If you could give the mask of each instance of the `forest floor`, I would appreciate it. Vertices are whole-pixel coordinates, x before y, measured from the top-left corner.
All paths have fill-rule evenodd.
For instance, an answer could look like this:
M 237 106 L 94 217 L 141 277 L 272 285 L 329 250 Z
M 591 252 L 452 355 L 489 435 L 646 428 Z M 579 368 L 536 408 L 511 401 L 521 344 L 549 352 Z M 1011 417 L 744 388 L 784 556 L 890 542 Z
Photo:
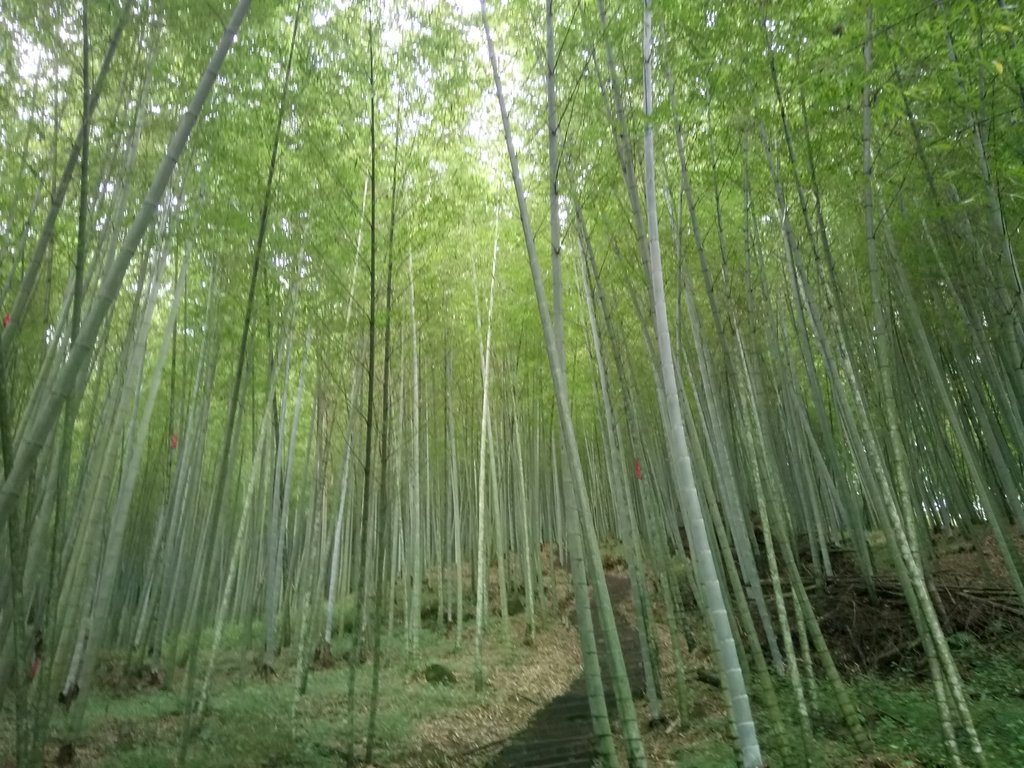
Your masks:
M 428 625 L 423 631 L 418 661 L 412 662 L 401 638 L 384 646 L 374 765 L 390 768 L 478 768 L 497 764 L 544 710 L 578 685 L 581 662 L 567 574 L 548 561 L 546 598 L 533 643 L 528 645 L 525 614 L 510 616 L 507 637 L 500 616 L 490 617 L 483 647 L 486 684 L 480 693 L 473 689 L 473 624 L 467 619 L 461 649 L 455 648 L 454 634 Z M 877 753 L 869 757 L 857 755 L 823 677 L 810 692 L 816 741 L 806 750 L 811 765 L 866 768 L 940 768 L 946 765 L 932 688 L 901 596 L 883 569 L 874 602 L 838 553 L 833 562 L 835 578 L 809 589 L 834 655 L 862 712 Z M 236 627 L 218 664 L 208 717 L 191 747 L 187 765 L 205 768 L 236 766 L 290 766 L 312 768 L 343 765 L 350 746 L 347 707 L 348 666 L 344 663 L 311 672 L 307 694 L 297 698 L 293 656 L 286 650 L 278 660 L 278 676 L 263 680 Z M 1024 767 L 1024 613 L 1009 595 L 990 542 L 983 537 L 973 542 L 940 542 L 934 581 L 954 654 L 963 675 L 971 709 L 991 767 Z M 77 743 L 76 766 L 148 767 L 173 766 L 184 721 L 180 678 L 172 688 L 150 686 L 143 675 L 124 675 L 122 661 L 108 658 L 103 667 L 100 690 L 93 691 Z M 694 613 L 683 617 L 689 643 L 685 658 L 685 716 L 677 714 L 670 637 L 662 622 L 656 627 L 667 718 L 654 728 L 642 692 L 634 691 L 651 767 L 722 768 L 733 764 L 731 739 L 721 690 L 716 687 L 711 647 Z M 368 663 L 357 670 L 355 734 L 365 734 L 371 679 Z M 0 712 L 0 767 L 13 766 L 11 711 Z M 57 711 L 47 763 L 56 766 L 58 745 L 68 736 L 64 716 Z M 455 676 L 454 684 L 436 685 L 426 681 L 423 671 L 431 664 L 443 665 Z M 630 601 L 619 595 L 618 615 L 626 623 L 634 621 Z M 795 713 L 790 692 L 779 682 L 784 712 Z M 778 754 L 771 733 L 761 732 L 766 755 Z M 605 562 L 613 578 L 626 578 L 614 557 Z M 355 753 L 361 755 L 366 745 L 357 739 Z M 801 750 L 795 717 L 791 724 Z

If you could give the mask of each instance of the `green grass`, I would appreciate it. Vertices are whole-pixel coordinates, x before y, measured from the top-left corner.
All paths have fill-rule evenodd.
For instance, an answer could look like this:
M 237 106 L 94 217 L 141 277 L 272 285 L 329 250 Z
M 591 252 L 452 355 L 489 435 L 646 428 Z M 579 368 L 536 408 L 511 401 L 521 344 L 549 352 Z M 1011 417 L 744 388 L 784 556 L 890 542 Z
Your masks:
M 815 742 L 810 753 L 810 764 L 818 768 L 849 768 L 853 766 L 886 766 L 890 768 L 943 768 L 951 764 L 945 752 L 932 684 L 907 671 L 882 677 L 866 674 L 849 680 L 851 692 L 865 718 L 867 731 L 876 749 L 871 761 L 856 752 L 835 702 L 822 688 L 819 693 L 819 706 L 814 721 Z M 957 662 L 962 672 L 972 714 L 989 766 L 1004 768 L 1022 768 L 1024 760 L 1024 645 L 991 649 L 966 637 L 955 636 Z M 732 747 L 725 718 L 705 717 L 680 738 L 681 743 L 675 755 L 679 768 L 720 768 L 733 765 Z M 783 710 L 792 716 L 789 724 L 798 759 L 804 754 L 791 693 L 780 685 Z M 777 742 L 764 726 L 763 709 L 759 709 L 762 747 L 771 766 L 782 766 Z M 962 730 L 958 733 L 964 765 L 972 765 Z
M 289 766 L 336 766 L 347 750 L 347 668 L 341 667 L 313 674 L 307 695 L 300 700 L 293 720 L 291 714 L 295 690 L 291 674 L 267 683 L 255 678 L 215 691 L 209 714 L 190 751 L 189 765 L 211 768 L 244 765 Z M 95 734 L 113 748 L 100 764 L 111 766 L 134 767 L 173 765 L 181 728 L 181 710 L 174 694 L 157 692 L 123 699 L 96 702 L 84 732 Z M 419 719 L 448 709 L 469 706 L 479 699 L 468 685 L 433 687 L 399 668 L 382 670 L 382 692 L 376 740 L 381 756 L 404 754 L 415 747 L 412 725 Z M 366 666 L 357 677 L 355 725 L 358 749 L 366 729 L 371 674 Z
M 966 639 L 957 653 L 957 660 L 962 673 L 972 715 L 990 766 L 1024 766 L 1024 669 L 1021 665 L 1024 647 L 993 650 Z M 947 762 L 943 748 L 934 691 L 929 683 L 918 681 L 905 675 L 898 675 L 887 679 L 863 678 L 857 684 L 856 692 L 868 717 L 872 735 L 879 745 L 890 751 L 915 755 L 924 766 L 940 766 Z
M 188 766 L 215 768 L 244 765 L 318 768 L 343 764 L 348 748 L 348 667 L 339 659 L 343 641 L 335 643 L 337 666 L 310 674 L 308 693 L 295 704 L 294 650 L 286 650 L 276 662 L 277 677 L 265 682 L 256 672 L 257 653 L 242 651 L 247 627 L 228 627 L 212 688 L 208 714 L 189 751 Z M 859 676 L 848 681 L 876 750 L 877 761 L 866 760 L 855 751 L 835 702 L 821 679 L 809 763 L 817 768 L 937 768 L 948 765 L 931 683 L 909 670 L 883 676 Z M 416 726 L 422 722 L 487 704 L 494 692 L 474 692 L 471 632 L 467 631 L 462 651 L 454 652 L 454 639 L 432 630 L 423 631 L 419 661 L 411 664 L 400 637 L 384 645 L 375 765 L 423 766 L 417 751 L 423 747 Z M 174 765 L 184 721 L 184 677 L 180 670 L 171 690 L 138 687 L 117 675 L 124 661 L 113 657 L 105 662 L 107 687 L 91 692 L 77 749 L 80 767 L 157 768 Z M 983 645 L 967 634 L 950 637 L 989 764 L 994 768 L 1024 768 L 1024 646 L 1019 639 L 1000 648 Z M 729 728 L 716 690 L 694 682 L 695 716 L 669 734 L 651 731 L 648 736 L 664 745 L 663 755 L 674 756 L 680 768 L 723 768 L 734 764 Z M 502 644 L 497 619 L 493 616 L 485 644 L 485 667 L 508 674 L 537 662 L 532 650 L 517 642 Z M 370 691 L 370 664 L 358 668 L 354 721 L 356 754 L 363 755 Z M 772 768 L 783 768 L 778 743 L 766 727 L 763 707 L 755 706 L 764 753 Z M 798 757 L 803 753 L 793 698 L 784 681 L 778 681 L 779 692 Z M 435 662 L 450 668 L 459 680 L 455 686 L 433 686 L 424 681 L 421 670 Z M 0 766 L 6 765 L 11 733 L 10 708 L 0 714 Z M 63 713 L 55 712 L 51 744 L 60 744 L 67 736 Z M 467 734 L 467 743 L 487 743 L 491 734 Z M 258 623 L 251 630 L 257 643 L 262 634 Z M 351 612 L 351 605 L 339 610 L 342 617 Z M 451 765 L 462 764 L 456 755 Z
M 333 668 L 311 672 L 307 693 L 295 703 L 295 660 L 287 653 L 278 659 L 277 676 L 267 682 L 257 675 L 253 657 L 233 647 L 220 655 L 207 717 L 190 747 L 188 765 L 198 768 L 226 768 L 230 766 L 338 766 L 347 752 L 348 666 L 339 660 Z M 454 640 L 430 631 L 422 632 L 420 660 L 414 666 L 407 657 L 401 638 L 386 644 L 383 654 L 376 745 L 377 763 L 406 759 L 418 749 L 415 725 L 423 720 L 484 703 L 489 693 L 473 691 L 471 643 L 466 642 L 461 653 L 454 654 Z M 87 703 L 81 737 L 75 741 L 80 765 L 125 768 L 157 768 L 174 765 L 184 721 L 184 674 L 179 672 L 174 691 L 148 688 L 128 690 L 120 680 L 115 688 L 96 690 Z M 356 754 L 361 756 L 365 745 L 371 684 L 371 666 L 368 662 L 357 670 L 354 723 Z M 524 660 L 528 650 L 487 638 L 485 664 L 492 669 Z M 430 663 L 442 663 L 458 677 L 456 685 L 429 685 L 420 673 Z M 52 745 L 60 744 L 67 735 L 63 712 L 56 710 L 52 724 Z M 0 715 L 0 744 L 10 732 L 10 711 Z M 229 634 L 233 644 L 243 633 L 236 626 Z M 0 765 L 4 765 L 6 746 L 0 746 Z
M 189 765 L 199 768 L 225 768 L 238 765 L 316 767 L 339 765 L 346 753 L 347 668 L 343 666 L 311 675 L 308 694 L 300 700 L 294 721 L 291 715 L 295 687 L 291 670 L 267 684 L 251 674 L 222 680 L 212 698 L 211 711 L 190 752 Z M 400 649 L 391 648 L 392 664 L 382 670 L 382 693 L 378 724 L 378 763 L 408 760 L 418 747 L 414 725 L 424 719 L 482 704 L 489 694 L 472 691 L 470 653 L 452 657 L 444 641 L 428 633 L 421 664 L 414 668 L 400 659 Z M 173 766 L 182 722 L 180 703 L 173 692 L 153 691 L 127 696 L 97 695 L 87 713 L 82 751 L 98 758 L 94 764 L 122 768 Z M 938 768 L 947 764 L 931 685 L 906 673 L 885 677 L 865 676 L 852 680 L 852 692 L 865 717 L 870 736 L 885 764 L 901 768 Z M 970 644 L 958 653 L 976 722 L 990 766 L 1024 766 L 1024 672 L 1014 651 L 991 652 Z M 687 737 L 681 736 L 677 759 L 679 768 L 719 768 L 733 764 L 725 719 L 706 716 Z M 811 764 L 817 766 L 854 766 L 860 756 L 855 753 L 832 697 L 820 696 Z M 370 678 L 368 665 L 360 670 L 357 680 L 356 715 L 357 750 L 362 743 L 368 709 Z M 431 686 L 417 672 L 435 660 L 453 669 L 460 682 L 454 686 Z M 521 648 L 494 646 L 489 653 L 489 665 L 521 661 L 529 652 Z M 766 756 L 779 755 L 770 735 L 762 733 Z M 798 752 L 802 751 L 795 720 L 791 724 Z M 786 711 L 792 712 L 787 691 L 782 691 Z

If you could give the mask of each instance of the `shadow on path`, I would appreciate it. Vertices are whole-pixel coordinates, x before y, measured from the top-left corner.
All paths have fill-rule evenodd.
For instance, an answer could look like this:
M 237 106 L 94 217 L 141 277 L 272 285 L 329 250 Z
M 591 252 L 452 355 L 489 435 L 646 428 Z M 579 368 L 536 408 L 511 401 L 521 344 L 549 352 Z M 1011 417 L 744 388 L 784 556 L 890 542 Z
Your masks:
M 524 729 L 508 739 L 500 752 L 487 764 L 488 768 L 591 768 L 596 756 L 585 682 L 581 673 L 573 682 L 567 691 L 536 712 Z M 629 578 L 625 573 L 609 572 L 605 576 L 615 613 L 616 623 L 634 699 L 643 695 L 644 687 L 639 635 L 626 616 L 633 606 Z M 591 604 L 604 685 L 610 719 L 616 716 L 615 696 L 611 688 L 605 643 L 596 614 L 593 598 Z

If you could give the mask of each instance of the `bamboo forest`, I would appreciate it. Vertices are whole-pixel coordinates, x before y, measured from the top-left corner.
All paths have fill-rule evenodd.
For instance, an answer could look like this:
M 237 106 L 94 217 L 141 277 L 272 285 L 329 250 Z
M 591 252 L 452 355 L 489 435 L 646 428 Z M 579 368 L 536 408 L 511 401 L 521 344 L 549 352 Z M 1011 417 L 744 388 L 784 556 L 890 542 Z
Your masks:
M 0 0 L 0 766 L 498 768 L 1019 768 L 1024 765 L 1024 282 L 1015 256 L 1024 242 L 1024 10 L 1012 0 L 134 0 Z

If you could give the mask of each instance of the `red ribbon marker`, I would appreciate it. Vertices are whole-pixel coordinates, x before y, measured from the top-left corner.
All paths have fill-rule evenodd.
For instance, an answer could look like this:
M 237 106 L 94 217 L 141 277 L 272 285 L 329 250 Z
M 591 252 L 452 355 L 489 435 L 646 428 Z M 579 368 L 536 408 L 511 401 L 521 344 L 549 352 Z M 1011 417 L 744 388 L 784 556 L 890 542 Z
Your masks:
M 177 448 L 178 442 L 178 438 L 176 434 L 172 434 L 170 438 L 170 446 L 172 450 Z
M 5 328 L 9 325 L 10 319 L 10 313 L 6 313 L 3 318 L 3 327 Z
M 634 461 L 634 469 L 637 480 L 642 480 L 642 473 L 639 459 L 637 457 Z

